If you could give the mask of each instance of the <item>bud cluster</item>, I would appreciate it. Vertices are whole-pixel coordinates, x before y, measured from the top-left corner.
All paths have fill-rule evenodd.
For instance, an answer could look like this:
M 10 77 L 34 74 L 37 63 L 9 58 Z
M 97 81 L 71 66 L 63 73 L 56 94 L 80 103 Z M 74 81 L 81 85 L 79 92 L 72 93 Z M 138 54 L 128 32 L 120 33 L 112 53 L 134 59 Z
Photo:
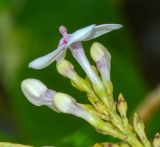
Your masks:
M 36 79 L 27 79 L 22 82 L 21 87 L 24 94 L 29 101 L 33 104 L 37 106 L 41 106 L 43 105 L 47 106 L 56 112 L 70 114 L 81 118 L 85 120 L 93 126 L 96 130 L 102 134 L 106 135 L 110 135 L 123 141 L 119 143 L 98 143 L 93 146 L 96 147 L 105 147 L 109 146 L 118 147 L 151 147 L 151 144 L 147 138 L 145 132 L 144 124 L 137 114 L 134 115 L 134 119 L 133 124 L 129 123 L 127 116 L 127 111 L 128 107 L 124 97 L 121 93 L 118 98 L 118 103 L 113 98 L 113 88 L 110 76 L 111 60 L 111 56 L 108 50 L 101 44 L 97 42 L 92 44 L 90 52 L 92 58 L 95 63 L 96 67 L 91 65 L 85 54 L 84 49 L 81 42 L 86 41 L 92 39 L 109 32 L 112 30 L 117 29 L 121 27 L 120 25 L 102 25 L 98 26 L 93 25 L 79 30 L 72 34 L 67 34 L 67 29 L 61 26 L 60 31 L 63 36 L 60 42 L 60 47 L 56 51 L 49 54 L 43 57 L 37 59 L 30 63 L 30 67 L 38 69 L 42 68 L 49 65 L 52 61 L 57 60 L 57 69 L 60 74 L 70 80 L 72 85 L 80 91 L 85 92 L 90 104 L 82 104 L 77 102 L 76 99 L 69 95 L 61 92 L 57 92 L 48 88 L 47 86 L 40 81 Z M 64 56 L 67 47 L 69 48 L 74 57 L 78 62 L 86 74 L 86 78 L 81 78 L 75 70 L 73 65 L 68 60 L 64 59 Z M 153 144 L 154 147 L 159 147 L 160 143 L 160 135 L 156 134 Z M 62 57 L 60 61 L 59 59 L 62 54 L 63 58 Z

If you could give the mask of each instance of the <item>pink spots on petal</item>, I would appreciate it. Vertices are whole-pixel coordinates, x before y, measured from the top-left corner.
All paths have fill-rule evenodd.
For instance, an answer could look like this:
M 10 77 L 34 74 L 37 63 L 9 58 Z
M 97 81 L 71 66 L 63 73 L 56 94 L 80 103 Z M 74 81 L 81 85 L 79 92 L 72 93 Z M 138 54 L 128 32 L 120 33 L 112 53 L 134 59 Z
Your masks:
M 64 38 L 67 43 L 71 37 L 71 34 L 67 34 Z
M 66 45 L 67 45 L 68 42 L 71 37 L 71 35 L 70 34 L 66 34 L 61 41 L 61 43 L 59 44 Z
M 59 28 L 59 32 L 64 36 L 66 33 L 67 35 L 67 30 L 65 26 L 60 26 Z
M 64 38 L 60 40 L 59 45 L 62 46 L 67 44 L 67 42 L 65 38 Z
M 67 40 L 65 38 L 63 41 L 63 44 L 67 44 Z

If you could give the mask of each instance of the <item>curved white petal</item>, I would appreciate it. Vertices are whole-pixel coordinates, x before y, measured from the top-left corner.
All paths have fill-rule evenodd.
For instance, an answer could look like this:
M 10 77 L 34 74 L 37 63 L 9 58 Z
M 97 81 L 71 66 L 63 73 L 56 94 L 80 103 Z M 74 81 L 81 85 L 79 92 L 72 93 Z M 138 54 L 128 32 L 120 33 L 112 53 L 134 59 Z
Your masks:
M 64 46 L 60 46 L 60 47 L 48 54 L 38 58 L 29 63 L 29 67 L 32 68 L 36 69 L 40 69 L 44 68 L 56 60 L 58 56 L 62 54 L 64 51 Z
M 107 33 L 112 31 L 113 30 L 119 29 L 123 26 L 120 24 L 105 24 L 101 25 L 95 26 L 92 32 L 88 37 L 83 40 L 86 41 L 87 41 L 95 38 Z
M 90 26 L 83 28 L 79 30 L 78 30 L 72 34 L 71 33 L 71 38 L 69 40 L 67 44 L 67 48 L 69 46 L 75 42 L 79 42 L 85 40 L 87 39 L 85 38 L 89 38 L 87 37 L 91 35 L 93 30 L 95 27 L 95 25 L 90 25 Z

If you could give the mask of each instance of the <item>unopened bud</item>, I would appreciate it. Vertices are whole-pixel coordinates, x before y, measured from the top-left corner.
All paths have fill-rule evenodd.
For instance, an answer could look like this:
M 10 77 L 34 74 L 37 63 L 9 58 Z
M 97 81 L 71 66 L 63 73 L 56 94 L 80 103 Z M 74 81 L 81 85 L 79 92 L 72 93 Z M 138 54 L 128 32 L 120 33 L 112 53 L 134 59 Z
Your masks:
M 75 70 L 74 72 L 74 67 L 69 61 L 65 60 L 62 61 L 58 63 L 57 64 L 57 69 L 59 73 L 65 77 L 69 78 L 71 80 L 71 84 L 76 88 L 81 91 L 84 91 L 88 93 L 89 92 L 92 90 L 92 87 L 89 81 L 80 77 L 76 72 Z
M 153 143 L 154 147 L 160 147 L 160 134 L 158 133 L 157 132 L 153 141 Z
M 37 106 L 46 105 L 52 105 L 52 100 L 55 93 L 55 91 L 51 90 L 50 90 L 40 81 L 36 79 L 27 79 L 23 81 L 22 80 L 21 87 L 23 92 L 27 99 L 32 103 Z
M 126 117 L 127 107 L 128 109 L 127 104 L 122 94 L 120 92 L 118 99 L 118 105 L 117 105 L 119 113 L 120 113 L 121 117 Z
M 66 77 L 73 80 L 74 79 L 75 79 L 77 74 L 75 73 L 73 65 L 68 61 L 67 60 L 63 60 L 63 61 L 57 63 L 57 69 L 59 73 L 65 77 Z
M 23 81 L 22 80 L 21 87 L 21 88 L 24 94 L 29 101 L 33 104 L 37 106 L 40 106 L 45 105 L 49 107 L 55 111 L 58 111 L 55 107 L 53 103 L 53 98 L 56 92 L 53 90 L 47 88 L 46 85 L 45 85 L 40 81 L 36 79 L 27 79 Z
M 84 105 L 77 103 L 75 99 L 72 97 L 70 95 L 58 92 L 58 93 L 55 94 L 54 99 L 54 103 L 57 109 L 61 112 L 71 114 L 79 117 L 82 118 L 94 126 L 98 125 L 97 124 L 97 120 L 98 122 L 97 116 L 96 116 L 88 111 Z
M 70 96 L 64 93 L 61 93 L 59 92 L 55 94 L 54 98 L 54 102 L 56 106 L 61 112 L 66 113 L 74 113 L 74 109 L 76 109 L 79 107 L 76 108 L 76 103 L 75 99 L 74 99 Z
M 98 62 L 102 60 L 102 58 L 105 58 L 109 60 L 111 59 L 111 55 L 110 54 L 105 47 L 101 44 L 97 42 L 96 42 L 92 44 L 90 52 L 91 54 L 91 56 L 95 62 Z
M 92 44 L 90 52 L 92 59 L 95 61 L 97 68 L 99 71 L 101 75 L 103 83 L 109 92 L 112 92 L 112 87 L 110 79 L 110 64 L 111 56 L 107 49 L 104 46 L 97 42 L 96 42 Z

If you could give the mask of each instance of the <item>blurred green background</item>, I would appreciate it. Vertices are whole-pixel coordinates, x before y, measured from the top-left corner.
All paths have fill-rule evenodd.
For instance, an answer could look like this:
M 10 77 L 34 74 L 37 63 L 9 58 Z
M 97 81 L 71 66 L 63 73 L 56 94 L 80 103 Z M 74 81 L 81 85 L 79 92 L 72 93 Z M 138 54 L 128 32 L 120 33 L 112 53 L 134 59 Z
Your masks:
M 56 0 L 0 0 L 0 141 L 16 142 L 20 143 L 40 146 L 43 145 L 54 145 L 58 147 L 85 147 L 93 145 L 95 143 L 114 139 L 109 136 L 104 136 L 95 131 L 89 124 L 82 120 L 74 117 L 70 115 L 58 114 L 54 112 L 46 107 L 36 107 L 27 101 L 21 91 L 20 85 L 22 80 L 28 78 L 36 78 L 44 82 L 48 87 L 57 91 L 65 92 L 75 97 L 77 101 L 87 103 L 85 94 L 78 91 L 71 86 L 69 81 L 57 73 L 55 63 L 42 70 L 37 70 L 29 69 L 27 66 L 30 61 L 55 49 L 61 36 L 58 31 L 59 25 L 65 25 L 70 33 L 71 32 L 91 24 L 116 23 L 125 25 L 121 30 L 114 31 L 92 41 L 84 42 L 84 45 L 87 56 L 89 57 L 89 49 L 93 41 L 98 41 L 107 47 L 112 56 L 112 69 L 111 73 L 114 86 L 114 95 L 116 99 L 120 91 L 123 93 L 129 105 L 129 116 L 131 116 L 134 110 L 138 105 L 153 88 L 159 84 L 160 78 L 160 19 L 160 5 L 158 0 L 141 1 L 135 0 L 65 0 L 62 1 Z M 152 118 L 146 126 L 148 138 L 153 138 L 154 134 L 160 130 L 160 110 Z M 76 65 L 76 69 L 80 75 L 85 76 L 82 70 L 72 57 L 68 51 L 66 57 Z

